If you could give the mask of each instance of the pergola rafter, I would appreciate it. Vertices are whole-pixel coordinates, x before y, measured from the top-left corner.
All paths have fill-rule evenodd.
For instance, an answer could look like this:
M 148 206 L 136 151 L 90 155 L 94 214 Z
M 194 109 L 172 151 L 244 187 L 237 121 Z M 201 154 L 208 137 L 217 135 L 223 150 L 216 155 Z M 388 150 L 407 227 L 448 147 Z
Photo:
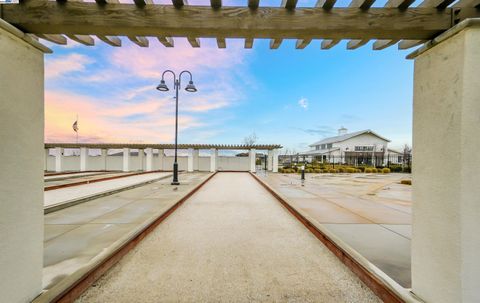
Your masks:
M 2 5 L 3 19 L 23 31 L 58 44 L 66 44 L 68 38 L 86 45 L 94 45 L 94 39 L 90 36 L 96 36 L 102 41 L 113 46 L 121 46 L 123 41 L 117 36 L 124 36 L 141 47 L 149 47 L 149 40 L 145 37 L 155 37 L 166 47 L 174 47 L 173 37 L 185 37 L 192 47 L 201 47 L 200 38 L 215 38 L 219 48 L 226 48 L 226 38 L 245 38 L 245 48 L 251 48 L 255 39 L 270 39 L 270 48 L 274 49 L 280 47 L 283 39 L 296 39 L 296 49 L 304 49 L 315 39 L 322 39 L 321 48 L 327 50 L 346 38 L 350 40 L 347 45 L 347 49 L 355 49 L 374 39 L 373 49 L 378 50 L 394 45 L 399 41 L 399 48 L 403 49 L 424 43 L 449 29 L 463 19 L 480 17 L 480 0 L 460 0 L 456 3 L 452 0 L 426 0 L 417 7 L 409 7 L 414 0 L 389 0 L 384 7 L 372 7 L 374 0 L 353 0 L 348 7 L 334 7 L 335 0 L 318 0 L 314 8 L 296 8 L 297 0 L 283 0 L 281 7 L 261 7 L 258 0 L 248 0 L 248 6 L 222 6 L 222 0 L 210 0 L 210 6 L 189 6 L 187 0 L 172 0 L 172 5 L 153 4 L 153 0 L 132 0 L 131 4 L 121 3 L 117 0 L 96 0 L 96 2 L 83 2 L 79 0 L 46 1 L 42 0 L 27 0 L 18 5 Z

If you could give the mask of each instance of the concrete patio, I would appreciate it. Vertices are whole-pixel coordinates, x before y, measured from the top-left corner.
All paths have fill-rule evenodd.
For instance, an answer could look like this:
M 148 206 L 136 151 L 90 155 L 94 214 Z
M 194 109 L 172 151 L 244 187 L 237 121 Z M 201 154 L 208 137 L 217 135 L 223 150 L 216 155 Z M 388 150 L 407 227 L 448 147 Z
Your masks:
M 410 261 L 411 231 L 411 186 L 398 184 L 401 179 L 409 179 L 410 175 L 400 174 L 307 174 L 305 185 L 301 186 L 299 174 L 269 174 L 262 177 L 267 183 L 284 196 L 291 202 L 344 241 L 402 286 L 407 288 L 411 287 L 411 266 Z

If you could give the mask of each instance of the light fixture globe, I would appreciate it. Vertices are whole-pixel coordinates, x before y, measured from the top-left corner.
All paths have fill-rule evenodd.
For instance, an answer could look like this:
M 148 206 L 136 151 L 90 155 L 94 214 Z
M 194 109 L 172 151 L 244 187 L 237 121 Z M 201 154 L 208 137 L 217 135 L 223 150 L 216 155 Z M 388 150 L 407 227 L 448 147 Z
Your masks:
M 169 90 L 168 86 L 166 85 L 164 80 L 161 80 L 160 84 L 156 87 L 157 90 L 162 91 L 164 92 Z
M 186 87 L 185 90 L 189 92 L 196 92 L 197 90 L 194 84 L 193 85 L 193 81 L 189 81 L 189 83 Z

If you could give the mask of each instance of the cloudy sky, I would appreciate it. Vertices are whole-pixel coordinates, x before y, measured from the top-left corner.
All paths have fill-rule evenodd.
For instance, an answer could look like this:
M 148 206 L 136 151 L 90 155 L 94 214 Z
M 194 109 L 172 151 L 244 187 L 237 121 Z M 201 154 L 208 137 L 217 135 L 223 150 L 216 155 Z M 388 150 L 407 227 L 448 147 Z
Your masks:
M 336 133 L 342 125 L 352 131 L 371 129 L 392 140 L 392 146 L 400 147 L 411 140 L 413 62 L 405 59 L 409 51 L 399 51 L 395 47 L 381 51 L 371 51 L 371 43 L 355 51 L 346 51 L 344 42 L 328 51 L 320 50 L 320 41 L 313 41 L 305 50 L 295 50 L 295 40 L 285 40 L 278 50 L 269 50 L 269 40 L 255 40 L 253 50 L 244 49 L 242 40 L 227 40 L 227 49 L 217 49 L 215 39 L 201 39 L 201 49 L 191 48 L 184 38 L 175 38 L 175 48 L 165 48 L 155 38 L 150 38 L 150 48 L 140 48 L 123 37 L 123 48 L 110 47 L 97 40 L 95 47 L 82 46 L 72 41 L 66 46 L 49 45 L 55 53 L 46 56 L 45 78 L 46 82 L 46 125 L 45 134 L 47 142 L 75 141 L 72 124 L 79 114 L 80 142 L 128 142 L 165 143 L 174 141 L 174 90 L 165 93 L 154 90 L 166 68 L 176 71 L 191 70 L 198 93 L 180 92 L 180 126 L 179 143 L 241 143 L 244 138 L 255 131 L 260 143 L 279 143 L 292 150 L 301 151 L 309 144 Z M 173 89 L 172 78 L 168 75 L 167 84 Z M 185 76 L 182 85 L 188 82 Z

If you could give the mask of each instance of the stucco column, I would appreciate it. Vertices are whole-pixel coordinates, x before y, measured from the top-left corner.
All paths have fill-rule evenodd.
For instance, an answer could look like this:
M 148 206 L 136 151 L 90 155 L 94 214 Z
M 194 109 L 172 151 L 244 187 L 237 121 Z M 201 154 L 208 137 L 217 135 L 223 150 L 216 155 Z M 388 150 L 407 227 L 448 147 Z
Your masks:
M 62 172 L 63 168 L 63 148 L 59 147 L 56 147 L 55 150 L 55 172 Z
M 130 170 L 130 149 L 128 148 L 123 148 L 123 171 L 125 172 L 129 172 Z
M 199 149 L 194 149 L 193 152 L 193 170 L 195 171 L 199 171 Z
M 256 150 L 254 149 L 250 149 L 249 152 L 250 168 L 250 172 L 256 172 Z
M 80 150 L 80 171 L 86 171 L 87 169 L 88 153 L 88 149 L 85 147 L 81 147 Z
M 152 171 L 153 169 L 153 149 L 151 148 L 147 148 L 145 149 L 146 153 L 146 171 Z
M 415 58 L 413 123 L 413 227 L 412 250 L 412 291 L 426 302 L 480 302 L 480 174 L 480 102 L 480 28 L 467 27 Z
M 45 154 L 44 161 L 44 171 L 47 171 L 48 169 L 48 163 L 49 153 L 49 149 L 45 148 L 47 149 L 44 149 L 44 156 Z
M 21 38 L 28 39 L 23 33 L 0 19 L 0 155 L 0 302 L 30 302 L 42 291 L 43 245 L 43 217 L 43 208 L 44 142 L 44 69 L 43 52 Z
M 218 151 L 214 148 L 211 149 L 210 164 L 210 172 L 215 172 L 216 170 L 216 166 Z
M 188 155 L 187 162 L 187 172 L 193 172 L 193 148 L 189 148 L 187 151 Z
M 101 152 L 101 158 L 105 172 L 107 169 L 107 161 L 108 149 L 102 149 Z
M 145 156 L 144 149 L 140 149 L 138 150 L 138 154 L 140 169 L 142 171 L 144 171 L 145 163 L 144 164 L 145 160 Z
M 273 167 L 273 150 L 268 150 L 267 163 L 267 169 L 268 171 L 272 171 Z
M 272 149 L 272 159 L 273 157 L 272 166 L 272 172 L 277 173 L 278 171 L 278 156 L 279 152 L 278 149 L 274 149 L 273 151 Z
M 163 149 L 159 149 L 158 151 L 159 165 L 159 169 L 161 170 L 165 170 L 164 163 L 164 151 Z

